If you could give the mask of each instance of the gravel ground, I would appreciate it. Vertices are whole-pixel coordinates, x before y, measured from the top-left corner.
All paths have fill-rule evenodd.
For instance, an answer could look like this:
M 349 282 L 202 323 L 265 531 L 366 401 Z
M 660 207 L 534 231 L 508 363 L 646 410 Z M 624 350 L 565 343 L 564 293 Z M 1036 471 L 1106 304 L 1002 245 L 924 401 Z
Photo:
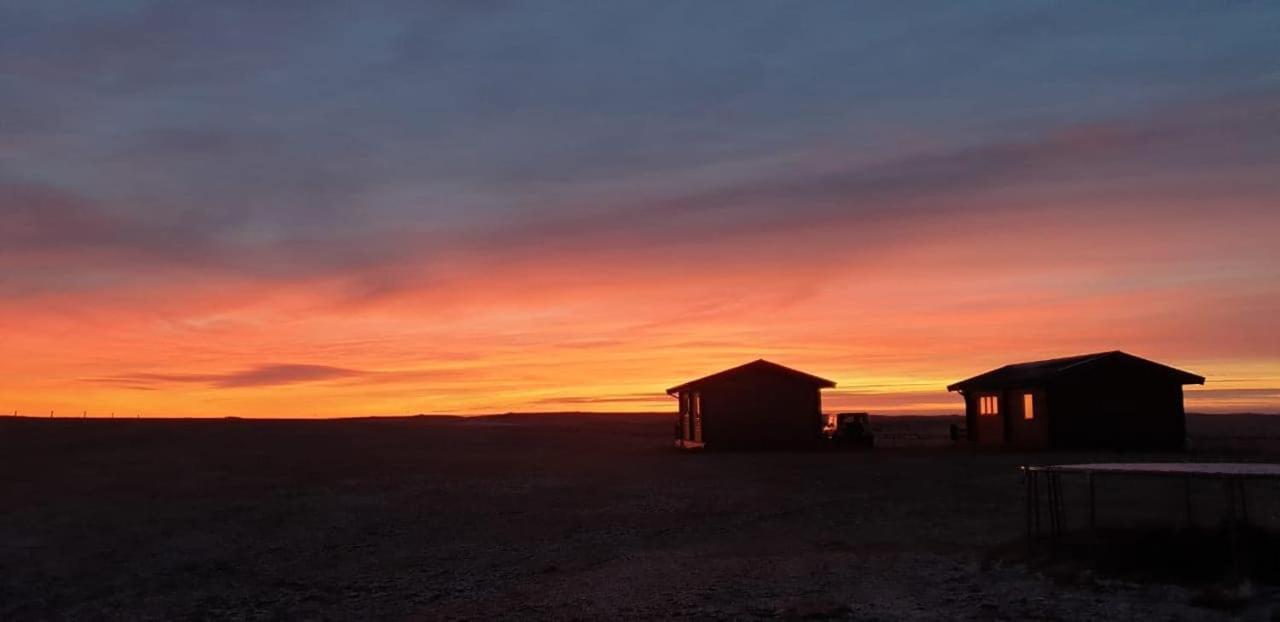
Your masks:
M 526 416 L 475 419 L 423 418 L 321 422 L 0 420 L 0 619 L 587 619 L 616 618 L 937 620 L 976 619 L 1274 619 L 1275 590 L 1254 585 L 1238 610 L 1202 607 L 1206 589 L 1031 567 L 1019 561 L 1023 491 L 1016 465 L 1046 457 L 959 449 L 901 449 L 854 453 L 695 454 L 668 448 L 669 418 L 648 416 Z M 1102 505 L 1162 518 L 1181 508 L 1182 497 L 1116 486 L 1100 488 Z M 1257 504 L 1258 517 L 1277 521 L 1277 507 Z M 1115 457 L 1053 455 L 1056 461 Z

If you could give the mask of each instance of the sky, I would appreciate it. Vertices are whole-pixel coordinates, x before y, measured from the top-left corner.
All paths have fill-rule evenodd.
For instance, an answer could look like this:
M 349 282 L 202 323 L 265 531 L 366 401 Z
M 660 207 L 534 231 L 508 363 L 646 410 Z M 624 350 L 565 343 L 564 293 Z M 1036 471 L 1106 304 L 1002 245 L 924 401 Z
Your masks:
M 1207 385 L 1187 388 L 1188 411 L 1280 413 L 1280 5 L 1270 2 L 591 2 L 244 2 L 0 0 L 0 411 L 34 415 L 314 417 L 524 411 L 675 411 L 665 387 L 760 357 L 835 380 L 824 407 L 885 413 L 956 413 L 963 401 L 945 385 L 1007 363 L 1117 348 L 1203 375 Z

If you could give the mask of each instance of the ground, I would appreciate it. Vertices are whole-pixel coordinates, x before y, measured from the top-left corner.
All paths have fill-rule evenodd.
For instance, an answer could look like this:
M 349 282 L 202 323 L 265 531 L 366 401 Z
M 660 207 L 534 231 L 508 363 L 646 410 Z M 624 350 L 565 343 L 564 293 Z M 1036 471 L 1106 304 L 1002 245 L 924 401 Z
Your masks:
M 1225 619 L 1243 612 L 1200 606 L 1204 589 L 1081 572 L 1055 573 L 1024 559 L 1023 485 L 1016 465 L 1044 461 L 1046 456 L 945 447 L 899 448 L 849 453 L 688 453 L 670 448 L 670 417 L 545 415 L 473 419 L 429 418 L 311 422 L 229 420 L 185 421 L 1 420 L 0 438 L 0 619 L 101 618 L 479 619 L 752 618 L 918 619 Z M 1117 486 L 1100 485 L 1100 507 L 1115 521 L 1139 507 L 1156 520 L 1182 516 L 1183 498 L 1156 487 L 1141 492 Z M 1268 616 L 1269 587 L 1254 587 L 1244 615 Z M 1214 490 L 1200 490 L 1197 512 L 1212 523 Z M 1256 503 L 1255 517 L 1277 523 L 1277 507 Z M 1115 457 L 1051 455 L 1052 462 Z

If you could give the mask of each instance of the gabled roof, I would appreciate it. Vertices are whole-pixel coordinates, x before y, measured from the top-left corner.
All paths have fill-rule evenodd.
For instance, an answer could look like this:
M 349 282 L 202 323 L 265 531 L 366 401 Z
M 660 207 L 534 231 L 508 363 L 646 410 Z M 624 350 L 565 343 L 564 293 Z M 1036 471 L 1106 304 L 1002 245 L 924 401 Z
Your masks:
M 759 359 L 748 363 L 694 380 L 668 389 L 667 393 L 671 395 L 738 374 L 750 372 L 764 372 L 787 376 L 812 383 L 820 388 L 830 388 L 837 386 L 835 382 L 815 376 L 762 359 Z
M 1203 384 L 1205 378 L 1129 354 L 1118 350 L 1007 365 L 948 386 L 948 391 L 979 389 L 993 389 L 1031 385 L 1046 382 L 1064 373 L 1107 360 L 1125 359 L 1141 363 L 1168 374 L 1172 380 L 1176 380 L 1181 384 Z

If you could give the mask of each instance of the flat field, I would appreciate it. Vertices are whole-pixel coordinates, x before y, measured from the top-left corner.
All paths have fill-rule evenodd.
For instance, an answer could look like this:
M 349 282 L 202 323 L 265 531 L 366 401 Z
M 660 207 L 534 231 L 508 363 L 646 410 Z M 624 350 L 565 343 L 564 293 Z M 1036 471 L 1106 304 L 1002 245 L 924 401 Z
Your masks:
M 1220 619 L 1241 613 L 1197 604 L 1204 587 L 1030 564 L 1024 552 L 1023 484 L 1017 464 L 1150 458 L 1159 456 L 977 452 L 961 447 L 902 447 L 843 453 L 687 453 L 670 448 L 671 417 L 646 415 L 529 415 L 462 419 L 442 417 L 298 422 L 254 420 L 0 420 L 0 619 L 609 619 L 613 618 L 1056 619 Z M 1176 525 L 1186 517 L 1181 485 L 1120 480 L 1098 483 L 1099 519 L 1111 526 L 1146 521 Z M 1267 437 L 1280 419 L 1195 420 L 1191 424 L 1223 439 Z M 1220 490 L 1208 483 L 1195 489 L 1197 521 L 1212 527 L 1222 509 Z M 1280 524 L 1275 486 L 1251 489 L 1253 521 Z M 911 439 L 932 428 L 945 436 L 947 421 L 877 419 L 876 426 L 888 436 L 898 424 Z M 1248 606 L 1256 614 L 1274 592 L 1264 585 L 1252 588 Z M 1079 523 L 1079 490 L 1069 489 L 1069 519 Z M 1255 442 L 1244 449 L 1248 459 L 1267 459 L 1267 448 Z M 1199 445 L 1227 452 L 1226 443 Z

